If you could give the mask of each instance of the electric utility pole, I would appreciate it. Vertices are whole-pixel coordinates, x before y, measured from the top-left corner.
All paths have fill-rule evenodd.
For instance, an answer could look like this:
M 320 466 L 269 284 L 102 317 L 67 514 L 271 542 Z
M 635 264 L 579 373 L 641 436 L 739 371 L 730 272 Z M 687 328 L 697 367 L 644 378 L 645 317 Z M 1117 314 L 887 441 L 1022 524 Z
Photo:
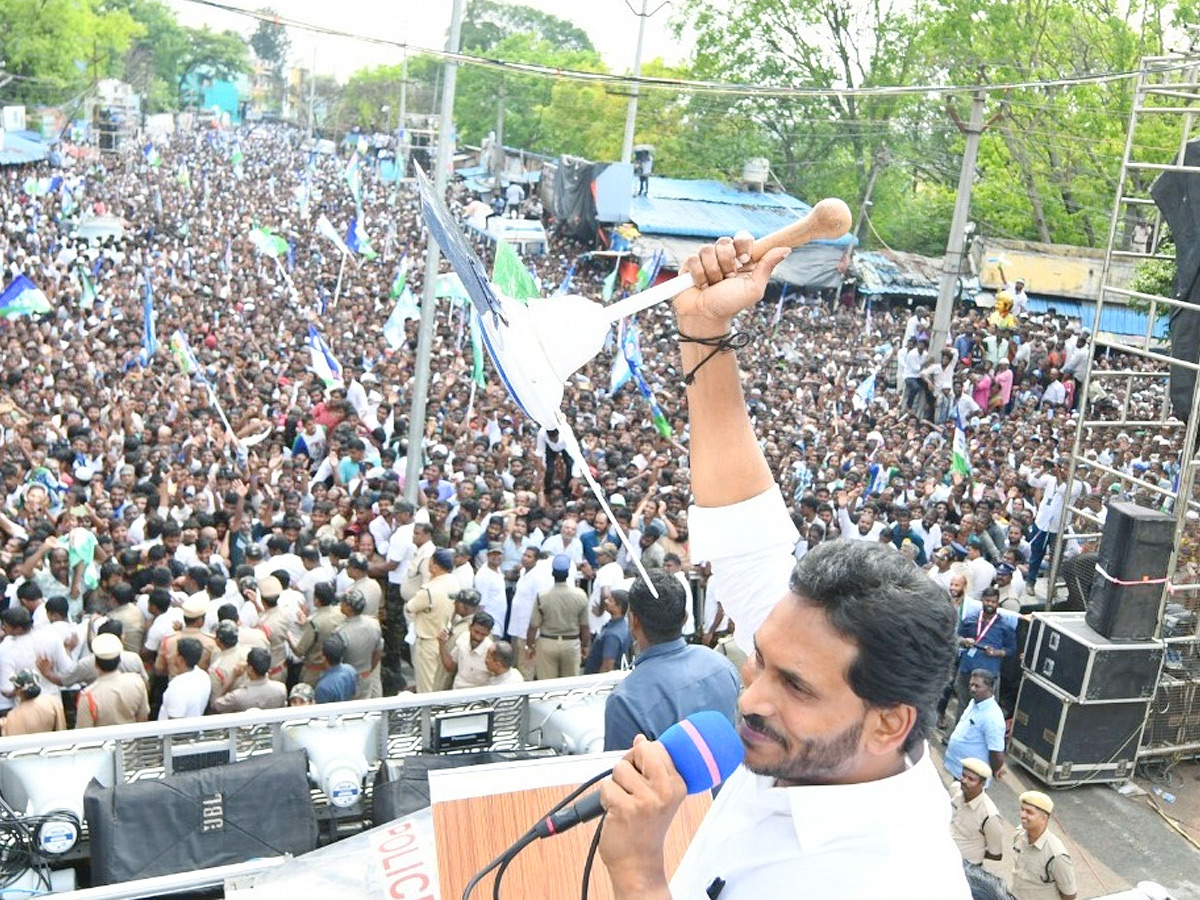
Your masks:
M 427 228 L 426 258 L 413 394 L 410 412 L 405 488 L 405 497 L 414 504 L 417 500 L 420 475 L 423 466 L 423 442 L 433 334 L 435 330 L 436 308 L 435 286 L 440 262 L 439 249 Z M 442 97 L 436 165 L 434 171 L 434 190 L 438 197 L 444 197 L 454 148 L 453 114 L 457 65 L 452 56 L 446 60 Z M 460 48 L 460 35 L 463 16 L 463 0 L 454 0 L 446 51 L 456 56 Z

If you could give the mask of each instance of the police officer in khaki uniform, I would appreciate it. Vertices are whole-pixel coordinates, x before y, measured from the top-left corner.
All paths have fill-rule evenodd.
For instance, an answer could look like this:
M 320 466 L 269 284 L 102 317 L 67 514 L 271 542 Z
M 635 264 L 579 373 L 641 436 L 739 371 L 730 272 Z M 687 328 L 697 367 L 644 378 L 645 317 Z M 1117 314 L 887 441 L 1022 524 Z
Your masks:
M 286 704 L 287 692 L 285 685 L 268 677 L 272 662 L 270 652 L 260 648 L 254 648 L 249 651 L 244 669 L 245 683 L 210 703 L 214 713 L 240 712 L 252 709 L 274 709 L 281 708 Z
M 335 632 L 346 620 L 336 601 L 335 589 L 331 582 L 321 582 L 314 586 L 313 594 L 316 612 L 302 624 L 299 639 L 291 645 L 294 655 L 302 661 L 300 680 L 311 687 L 315 686 L 325 668 L 325 664 L 322 649 L 325 640 Z
M 428 569 L 431 577 L 406 604 L 405 610 L 413 624 L 416 637 L 413 658 L 417 692 L 425 693 L 441 689 L 447 674 L 442 664 L 439 648 L 439 637 L 443 629 L 449 627 L 455 607 L 451 596 L 459 591 L 459 581 L 453 574 L 453 554 L 448 549 L 438 548 L 429 559 Z
M 202 631 L 207 613 L 208 603 L 202 596 L 192 595 L 182 604 L 183 628 L 163 638 L 155 663 L 154 670 L 157 675 L 165 675 L 171 680 L 189 669 L 179 655 L 178 646 L 181 639 L 190 637 L 200 642 L 202 649 L 202 655 L 197 667 L 207 671 L 212 655 L 217 649 L 215 639 Z
M 237 624 L 226 619 L 218 623 L 215 633 L 215 640 L 219 649 L 211 657 L 208 671 L 212 684 L 211 703 L 243 684 L 242 671 L 250 648 L 239 643 L 239 636 Z
M 122 626 L 121 640 L 126 650 L 135 653 L 140 653 L 146 631 L 146 618 L 135 603 L 136 597 L 132 588 L 127 582 L 118 582 L 109 589 L 115 605 L 108 613 L 108 618 L 118 620 Z
M 343 661 L 355 668 L 358 674 L 358 691 L 354 699 L 374 699 L 382 696 L 382 685 L 379 665 L 382 657 L 383 645 L 382 631 L 378 620 L 364 614 L 366 599 L 360 591 L 352 589 L 341 596 L 341 611 L 346 621 L 333 633 L 341 638 L 344 648 Z
M 1074 900 L 1077 891 L 1073 864 L 1063 842 L 1048 830 L 1049 819 L 1054 807 L 1052 799 L 1044 793 L 1037 791 L 1027 791 L 1019 797 L 1021 826 L 1013 837 L 1014 865 L 1012 893 L 1019 900 Z
M 263 612 L 259 620 L 258 627 L 268 638 L 271 663 L 269 678 L 282 684 L 286 682 L 287 672 L 287 647 L 291 618 L 287 610 L 282 607 L 279 602 L 283 589 L 281 582 L 273 576 L 266 576 L 258 581 L 257 589 L 259 597 L 263 605 Z
M 93 638 L 92 649 L 98 674 L 96 680 L 80 692 L 76 718 L 76 728 L 125 724 L 145 721 L 150 717 L 146 681 L 137 674 L 119 671 L 123 646 L 121 640 L 112 634 L 102 633 Z
M 540 594 L 535 602 L 526 639 L 526 651 L 535 650 L 536 678 L 540 680 L 579 675 L 582 657 L 588 653 L 590 637 L 587 595 L 580 589 L 567 583 L 572 560 L 567 554 L 557 554 L 552 561 L 552 574 L 555 584 L 551 589 Z
M 445 650 L 453 651 L 461 635 L 469 631 L 473 617 L 480 607 L 480 596 L 478 591 L 471 588 L 459 590 L 450 596 L 454 602 L 452 618 L 449 627 L 439 634 L 439 651 L 445 671 L 439 673 L 437 690 L 450 690 L 455 680 L 455 669 L 445 667 Z
M 984 859 L 1001 860 L 1003 856 L 1004 838 L 1003 822 L 994 803 L 985 791 L 985 785 L 992 775 L 992 769 L 982 760 L 972 757 L 962 759 L 962 778 L 951 785 L 950 790 L 952 810 L 951 835 L 964 859 L 976 865 L 982 865 Z

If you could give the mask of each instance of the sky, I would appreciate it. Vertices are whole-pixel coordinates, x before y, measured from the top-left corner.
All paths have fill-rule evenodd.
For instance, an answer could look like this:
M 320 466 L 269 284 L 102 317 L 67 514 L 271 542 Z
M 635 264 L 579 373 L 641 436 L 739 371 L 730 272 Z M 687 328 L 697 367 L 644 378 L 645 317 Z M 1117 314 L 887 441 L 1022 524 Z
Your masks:
M 443 49 L 452 9 L 451 0 L 255 0 L 228 0 L 228 5 L 254 9 L 269 5 L 288 17 L 303 22 L 405 42 L 415 47 Z M 524 4 L 570 21 L 586 31 L 612 72 L 624 73 L 633 70 L 639 19 L 622 0 L 525 0 Z M 399 63 L 402 54 L 395 48 L 290 29 L 293 63 L 311 65 L 315 48 L 317 73 L 334 75 L 343 82 L 360 67 Z M 643 50 L 643 61 L 660 57 L 669 63 L 681 62 L 690 52 L 690 42 L 677 40 L 667 25 L 673 7 L 659 0 L 648 0 L 648 12 L 663 7 L 646 20 Z M 183 0 L 169 0 L 181 23 L 195 28 L 206 24 L 216 30 L 232 28 L 248 36 L 255 28 L 254 20 Z M 629 0 L 640 11 L 644 0 Z

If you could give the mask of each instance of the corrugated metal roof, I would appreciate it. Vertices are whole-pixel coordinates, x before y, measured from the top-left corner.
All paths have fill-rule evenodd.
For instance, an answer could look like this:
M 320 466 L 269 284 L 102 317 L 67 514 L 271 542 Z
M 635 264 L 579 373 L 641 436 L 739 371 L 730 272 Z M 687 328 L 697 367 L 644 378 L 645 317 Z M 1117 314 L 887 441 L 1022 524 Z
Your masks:
M 842 276 L 838 266 L 844 254 L 842 249 L 828 242 L 812 242 L 791 253 L 773 272 L 770 280 L 805 288 L 836 288 L 841 284 Z M 684 260 L 707 243 L 705 239 L 663 235 L 643 235 L 636 241 L 633 250 L 643 260 L 657 250 L 664 252 L 664 268 L 677 270 Z
M 758 239 L 780 229 L 811 212 L 811 205 L 785 193 L 770 193 L 743 191 L 717 181 L 676 179 L 651 177 L 648 196 L 636 196 L 632 199 L 630 217 L 641 233 L 651 235 L 667 235 L 713 239 L 745 230 Z M 851 234 L 836 241 L 824 242 L 840 246 L 852 246 L 855 240 Z
M 1058 314 L 1081 321 L 1083 327 L 1093 331 L 1144 338 L 1147 332 L 1148 316 L 1146 312 L 1106 303 L 1103 310 L 1099 327 L 1096 326 L 1096 304 L 1055 298 L 1049 300 L 1032 296 L 1029 301 L 1029 311 L 1042 314 L 1053 308 Z M 1151 336 L 1156 340 L 1166 340 L 1169 335 L 1169 323 L 1165 317 L 1158 317 Z

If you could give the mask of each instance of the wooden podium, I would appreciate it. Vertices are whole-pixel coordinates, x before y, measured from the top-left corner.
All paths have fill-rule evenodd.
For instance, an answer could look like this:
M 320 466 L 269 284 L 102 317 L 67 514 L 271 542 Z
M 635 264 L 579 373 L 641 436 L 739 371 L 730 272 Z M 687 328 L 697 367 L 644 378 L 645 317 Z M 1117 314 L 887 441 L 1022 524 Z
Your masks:
M 429 772 L 429 779 L 440 890 L 442 900 L 458 900 L 469 879 L 521 836 L 579 784 L 613 766 L 624 754 L 614 753 L 558 757 Z M 552 900 L 579 900 L 582 874 L 597 822 L 587 822 L 557 836 L 533 842 L 525 848 L 505 872 L 501 887 L 501 898 Z M 712 801 L 709 792 L 688 796 L 672 824 L 665 843 L 665 862 L 668 875 L 674 871 Z M 589 897 L 604 900 L 613 896 L 608 874 L 597 852 L 592 871 Z M 493 872 L 476 887 L 471 897 L 486 900 L 492 896 Z

